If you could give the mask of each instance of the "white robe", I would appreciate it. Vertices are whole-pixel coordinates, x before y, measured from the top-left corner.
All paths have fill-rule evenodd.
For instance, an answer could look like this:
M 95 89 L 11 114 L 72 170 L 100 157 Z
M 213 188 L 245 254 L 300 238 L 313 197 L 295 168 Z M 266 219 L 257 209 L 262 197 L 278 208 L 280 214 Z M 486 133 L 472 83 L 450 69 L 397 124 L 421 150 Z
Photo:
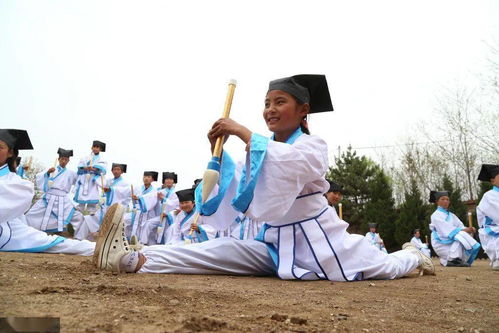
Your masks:
M 423 243 L 420 238 L 416 238 L 415 236 L 411 239 L 411 243 L 418 249 L 426 256 L 429 258 L 431 258 L 431 254 L 430 249 L 429 249 L 427 244 Z
M 470 264 L 474 261 L 480 248 L 480 244 L 473 239 L 467 232 L 461 230 L 465 227 L 456 215 L 440 207 L 431 215 L 430 231 L 432 229 L 431 240 L 433 249 L 438 256 L 442 265 L 446 266 L 448 261 L 456 258 L 461 260 Z
M 36 175 L 36 187 L 44 192 L 43 196 L 36 202 L 26 214 L 27 224 L 41 231 L 52 232 L 61 232 L 66 229 L 69 222 L 73 225 L 75 232 L 79 228 L 83 220 L 83 215 L 75 209 L 74 205 L 69 196 L 72 186 L 75 184 L 77 176 L 75 172 L 71 170 L 58 166 L 52 175 L 46 172 L 42 172 Z
M 499 187 L 494 186 L 494 188 L 485 193 L 477 207 L 477 215 L 479 227 L 479 235 L 482 245 L 490 260 L 492 266 L 496 261 L 495 265 L 499 265 L 499 191 Z
M 102 193 L 101 188 L 102 176 L 106 175 L 107 162 L 102 159 L 102 154 L 91 155 L 81 158 L 78 165 L 78 175 L 75 192 L 74 201 L 81 205 L 87 205 L 87 209 L 93 212 L 96 208 L 96 205 L 100 202 Z M 97 169 L 97 171 L 87 171 L 82 168 L 91 166 Z
M 196 213 L 194 208 L 189 214 L 184 211 L 180 211 L 174 218 L 173 224 L 167 230 L 165 242 L 168 245 L 178 245 L 204 242 L 216 238 L 217 231 L 211 226 L 203 223 L 203 218 L 199 217 L 197 223 L 199 231 L 194 232 L 190 235 L 191 226 L 195 219 Z
M 119 203 L 127 208 L 131 200 L 131 186 L 121 177 L 117 178 L 113 178 L 105 180 L 105 187 L 109 187 L 109 191 L 105 193 L 105 200 L 101 201 L 99 206 L 96 211 L 89 215 L 84 215 L 84 221 L 75 233 L 75 238 L 80 239 L 85 239 L 94 240 L 94 235 L 99 229 L 106 212 L 109 207 L 116 203 Z
M 157 206 L 161 209 L 158 215 L 162 213 L 166 215 L 167 214 L 174 210 L 179 209 L 179 202 L 178 197 L 175 192 L 175 187 L 173 187 L 169 189 L 167 188 L 158 188 L 158 193 L 162 193 L 165 197 L 160 201 L 160 205 Z
M 371 245 L 384 252 L 387 253 L 387 251 L 385 247 L 384 246 L 383 241 L 379 234 L 379 233 L 366 232 L 365 238 L 369 241 Z
M 241 211 L 254 221 L 265 221 L 257 240 L 235 240 L 231 238 L 222 238 L 187 246 L 147 246 L 143 251 L 147 260 L 138 272 L 163 273 L 233 274 L 266 275 L 276 273 L 281 279 L 327 279 L 335 281 L 349 281 L 368 278 L 389 279 L 404 276 L 418 266 L 418 257 L 406 249 L 388 255 L 376 249 L 361 235 L 352 235 L 345 231 L 349 224 L 339 219 L 334 209 L 329 207 L 323 195 L 330 186 L 324 178 L 328 168 L 327 144 L 317 136 L 301 134 L 299 129 L 284 143 L 276 142 L 254 133 L 251 138 L 245 165 L 242 169 L 234 171 L 235 165 L 227 154 L 223 154 L 219 185 L 214 190 L 205 204 L 199 208 L 203 214 L 203 221 L 214 226 L 218 230 L 225 230 Z M 201 190 L 200 184 L 196 193 L 196 198 Z
M 149 245 L 164 244 L 165 242 L 167 230 L 173 223 L 174 215 L 171 214 L 180 207 L 178 197 L 175 192 L 175 188 L 173 187 L 169 189 L 165 188 L 158 188 L 157 191 L 164 194 L 164 198 L 162 200 L 158 200 L 157 211 L 158 215 L 146 221 L 143 232 L 143 241 L 147 236 L 147 241 L 143 244 Z
M 151 185 L 147 190 L 144 186 L 134 187 L 134 193 L 138 198 L 137 202 L 133 202 L 133 211 L 125 215 L 125 230 L 127 237 L 137 236 L 139 240 L 142 244 L 148 244 L 151 238 L 155 239 L 157 235 L 150 235 L 151 228 L 147 228 L 147 221 L 159 215 L 158 214 L 158 205 L 159 201 L 157 195 L 157 190 Z
M 8 170 L 8 165 L 0 166 L 0 251 L 11 252 L 41 252 L 56 253 L 77 254 L 89 256 L 94 253 L 95 243 L 87 241 L 78 241 L 54 235 L 49 235 L 44 232 L 29 226 L 24 222 L 24 213 L 29 207 L 34 194 L 33 184 L 26 180 L 21 179 L 18 175 Z

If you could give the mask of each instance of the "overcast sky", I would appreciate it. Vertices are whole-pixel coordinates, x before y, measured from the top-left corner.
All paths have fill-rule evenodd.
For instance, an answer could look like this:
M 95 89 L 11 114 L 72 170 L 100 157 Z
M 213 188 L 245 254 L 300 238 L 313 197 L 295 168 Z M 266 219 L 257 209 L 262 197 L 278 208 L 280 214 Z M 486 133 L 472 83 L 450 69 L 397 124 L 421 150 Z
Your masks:
M 201 178 L 210 156 L 207 131 L 222 112 L 229 79 L 238 80 L 231 117 L 255 132 L 269 134 L 262 118 L 263 102 L 269 80 L 289 75 L 309 73 L 327 75 L 335 112 L 311 116 L 309 129 L 327 140 L 332 155 L 349 144 L 358 147 L 396 143 L 407 134 L 413 124 L 422 120 L 431 120 L 436 97 L 442 88 L 456 81 L 467 82 L 484 69 L 489 50 L 486 44 L 499 39 L 499 1 L 400 1 L 160 1 L 14 1 L 0 0 L 0 128 L 28 129 L 35 151 L 22 151 L 21 156 L 32 156 L 47 166 L 52 165 L 58 147 L 76 151 L 69 167 L 76 168 L 78 158 L 89 153 L 92 141 L 97 139 L 107 143 L 106 161 L 128 164 L 127 180 L 140 184 L 143 170 L 174 171 L 179 174 L 179 189 L 190 186 L 194 178 Z M 244 144 L 232 137 L 225 149 L 237 156 L 243 156 Z

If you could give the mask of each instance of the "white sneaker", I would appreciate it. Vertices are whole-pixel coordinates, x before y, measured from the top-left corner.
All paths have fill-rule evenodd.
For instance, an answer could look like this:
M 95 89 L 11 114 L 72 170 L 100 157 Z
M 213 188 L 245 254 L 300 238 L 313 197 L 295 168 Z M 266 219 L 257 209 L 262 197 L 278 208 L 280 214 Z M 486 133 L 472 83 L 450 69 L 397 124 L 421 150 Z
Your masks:
M 427 257 L 411 243 L 409 242 L 404 244 L 403 244 L 402 248 L 403 250 L 407 250 L 415 254 L 418 258 L 419 264 L 418 268 L 420 276 L 421 275 L 435 275 L 435 268 L 433 263 L 431 259 Z
M 129 245 L 124 232 L 124 222 L 123 218 L 125 211 L 125 207 L 116 203 L 109 208 L 104 216 L 97 241 L 93 259 L 96 266 L 101 269 L 114 271 L 120 273 L 120 262 L 122 257 L 133 252 Z

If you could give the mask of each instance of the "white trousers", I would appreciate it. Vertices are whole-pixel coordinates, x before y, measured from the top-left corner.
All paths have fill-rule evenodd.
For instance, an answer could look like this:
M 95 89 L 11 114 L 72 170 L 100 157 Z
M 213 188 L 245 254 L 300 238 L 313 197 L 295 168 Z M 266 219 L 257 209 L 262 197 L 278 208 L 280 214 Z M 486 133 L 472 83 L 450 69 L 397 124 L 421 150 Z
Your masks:
M 209 241 L 182 246 L 172 246 L 158 245 L 145 247 L 142 252 L 146 258 L 146 261 L 138 273 L 165 273 L 198 274 L 252 275 L 261 276 L 276 274 L 276 268 L 265 243 L 253 240 L 236 240 L 232 238 L 220 238 Z M 370 256 L 361 259 L 364 266 L 361 270 L 364 279 L 392 279 L 405 276 L 419 266 L 418 257 L 409 251 L 403 250 L 389 254 L 385 254 L 379 251 L 382 255 Z M 347 258 L 354 261 L 360 258 Z

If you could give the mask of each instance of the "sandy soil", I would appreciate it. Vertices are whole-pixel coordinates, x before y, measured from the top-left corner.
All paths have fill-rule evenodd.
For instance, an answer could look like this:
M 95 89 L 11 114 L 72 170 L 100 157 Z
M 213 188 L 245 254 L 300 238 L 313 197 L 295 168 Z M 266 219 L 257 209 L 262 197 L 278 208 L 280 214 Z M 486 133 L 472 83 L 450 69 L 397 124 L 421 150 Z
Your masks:
M 437 268 L 437 276 L 411 277 L 393 281 L 367 281 L 348 283 L 321 281 L 308 282 L 284 281 L 274 278 L 215 276 L 124 274 L 118 275 L 97 270 L 92 266 L 90 258 L 62 255 L 7 253 L 0 253 L 0 316 L 60 316 L 63 332 L 174 332 L 207 331 L 316 332 L 411 332 L 432 330 L 436 332 L 499 332 L 499 273 L 491 270 L 486 260 L 479 260 L 472 268 Z

